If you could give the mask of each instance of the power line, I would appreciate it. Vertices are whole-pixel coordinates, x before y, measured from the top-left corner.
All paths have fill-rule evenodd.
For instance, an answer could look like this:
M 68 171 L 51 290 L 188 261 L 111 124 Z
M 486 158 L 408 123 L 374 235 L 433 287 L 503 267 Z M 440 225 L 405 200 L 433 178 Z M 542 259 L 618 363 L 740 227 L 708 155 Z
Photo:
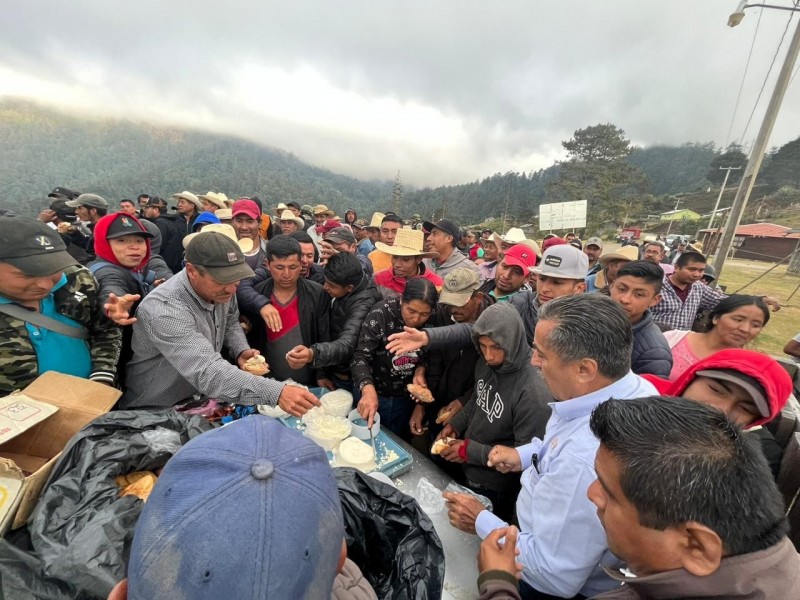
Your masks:
M 774 54 L 768 70 L 761 87 L 753 108 L 751 112 L 739 142 L 740 145 L 746 134 L 766 85 L 788 30 L 794 16 L 794 12 L 790 12 L 790 14 L 776 50 Z M 796 7 L 800 4 L 800 0 L 795 0 L 794 5 Z
M 733 113 L 726 138 L 724 148 L 727 148 L 730 141 L 732 131 L 739 104 L 745 83 L 756 39 L 760 25 L 762 16 L 764 11 L 763 10 L 758 12 L 759 14 L 757 22 L 752 39 L 745 66 Z

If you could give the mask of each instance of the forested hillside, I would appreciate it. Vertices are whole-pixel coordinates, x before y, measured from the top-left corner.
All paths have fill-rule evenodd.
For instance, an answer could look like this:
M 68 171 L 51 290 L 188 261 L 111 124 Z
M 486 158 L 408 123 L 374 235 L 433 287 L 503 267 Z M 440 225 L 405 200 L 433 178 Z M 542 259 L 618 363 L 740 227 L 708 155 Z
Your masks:
M 47 202 L 44 197 L 51 188 L 58 185 L 101 194 L 112 202 L 144 192 L 165 196 L 184 189 L 200 192 L 212 190 L 225 192 L 229 196 L 258 195 L 270 205 L 291 200 L 332 205 L 341 214 L 350 206 L 367 218 L 374 211 L 393 209 L 392 194 L 395 165 L 386 164 L 387 181 L 363 181 L 309 165 L 289 153 L 224 135 L 117 120 L 90 120 L 69 116 L 22 101 L 0 101 L 0 142 L 4 151 L 0 166 L 0 206 L 24 214 L 36 214 Z M 460 185 L 415 189 L 405 186 L 399 208 L 403 217 L 419 212 L 425 219 L 444 215 L 469 224 L 506 214 L 515 223 L 532 222 L 540 203 L 587 197 L 595 223 L 619 223 L 629 214 L 645 214 L 670 209 L 669 194 L 704 191 L 719 184 L 718 165 L 744 159 L 741 148 L 732 146 L 724 151 L 709 143 L 688 143 L 679 147 L 656 146 L 645 148 L 631 146 L 623 131 L 610 123 L 576 131 L 573 140 L 563 142 L 569 153 L 568 160 L 538 171 L 501 173 Z M 800 138 L 768 154 L 759 182 L 767 192 L 800 189 Z M 597 159 L 595 149 L 617 144 L 617 155 Z

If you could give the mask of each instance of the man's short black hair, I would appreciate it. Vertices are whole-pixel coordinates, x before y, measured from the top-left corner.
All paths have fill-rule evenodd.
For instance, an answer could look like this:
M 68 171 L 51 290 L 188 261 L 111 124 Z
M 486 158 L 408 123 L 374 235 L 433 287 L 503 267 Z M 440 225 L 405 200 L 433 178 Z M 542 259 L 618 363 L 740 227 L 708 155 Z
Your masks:
M 382 225 L 387 222 L 391 222 L 400 224 L 402 227 L 403 223 L 403 220 L 398 216 L 392 213 L 393 214 L 386 214 L 383 218 L 381 222 L 381 226 Z
M 346 252 L 340 252 L 329 258 L 324 268 L 324 278 L 334 284 L 345 287 L 349 285 L 357 286 L 361 281 L 364 275 L 363 269 L 359 260 L 356 255 Z
M 143 193 L 141 194 L 139 194 L 137 198 L 137 202 L 140 202 L 143 198 L 146 199 L 150 199 L 150 198 L 149 194 Z
M 306 231 L 300 230 L 285 234 L 294 239 L 299 243 L 313 244 L 314 242 L 310 235 Z
M 624 276 L 629 276 L 637 278 L 652 286 L 656 295 L 661 293 L 664 274 L 663 268 L 649 261 L 640 260 L 638 261 L 632 261 L 623 266 L 617 273 L 617 279 Z
M 698 252 L 693 252 L 691 251 L 682 253 L 678 258 L 675 263 L 675 268 L 682 268 L 686 266 L 691 263 L 700 263 L 705 264 L 706 260 L 705 256 Z
M 130 199 L 124 198 L 119 201 L 120 205 L 121 204 L 124 202 L 129 203 L 133 205 L 135 205 L 134 201 Z
M 300 243 L 295 239 L 287 235 L 278 235 L 269 240 L 266 250 L 267 256 L 267 260 L 272 260 L 276 258 L 283 259 L 295 255 L 302 261 L 302 253 Z
M 776 544 L 787 532 L 783 502 L 761 450 L 717 409 L 688 399 L 665 397 L 650 397 L 632 400 L 610 400 L 599 405 L 592 414 L 590 427 L 602 446 L 611 453 L 619 464 L 621 487 L 626 497 L 636 508 L 642 526 L 662 531 L 694 520 L 715 531 L 721 537 L 726 557 L 760 551 Z

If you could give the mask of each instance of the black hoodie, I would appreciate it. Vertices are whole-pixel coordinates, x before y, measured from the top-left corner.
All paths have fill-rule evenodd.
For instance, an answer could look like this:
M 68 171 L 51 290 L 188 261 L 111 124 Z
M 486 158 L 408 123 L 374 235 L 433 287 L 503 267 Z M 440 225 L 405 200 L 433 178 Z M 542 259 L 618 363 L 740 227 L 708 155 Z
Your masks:
M 503 349 L 505 354 L 504 362 L 498 367 L 490 367 L 481 354 L 475 368 L 475 385 L 472 396 L 464 408 L 449 422 L 462 439 L 469 440 L 467 450 L 467 464 L 463 466 L 468 480 L 489 489 L 501 491 L 518 485 L 519 478 L 504 474 L 486 466 L 490 449 L 497 444 L 514 447 L 529 443 L 534 436 L 542 437 L 551 412 L 548 403 L 554 400 L 538 371 L 530 362 L 532 351 L 527 344 L 523 322 L 517 310 L 508 303 L 498 303 L 487 308 L 473 325 L 472 336 L 475 346 L 479 348 L 479 337 L 487 336 Z

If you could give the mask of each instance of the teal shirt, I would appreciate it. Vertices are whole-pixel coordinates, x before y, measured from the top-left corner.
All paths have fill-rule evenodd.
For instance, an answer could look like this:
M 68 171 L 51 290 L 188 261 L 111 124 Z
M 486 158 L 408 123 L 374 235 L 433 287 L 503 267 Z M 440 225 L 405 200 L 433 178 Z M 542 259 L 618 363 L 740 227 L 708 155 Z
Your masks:
M 85 340 L 71 337 L 26 323 L 30 341 L 36 353 L 38 364 L 38 371 L 40 375 L 48 371 L 54 371 L 87 379 L 91 373 L 92 363 L 88 345 Z M 81 327 L 78 323 L 62 315 L 57 312 L 53 296 L 54 292 L 65 285 L 67 281 L 66 275 L 62 274 L 61 278 L 51 291 L 49 295 L 40 301 L 40 311 L 44 315 L 73 327 Z M 0 296 L 0 303 L 9 304 L 13 302 L 8 299 Z

